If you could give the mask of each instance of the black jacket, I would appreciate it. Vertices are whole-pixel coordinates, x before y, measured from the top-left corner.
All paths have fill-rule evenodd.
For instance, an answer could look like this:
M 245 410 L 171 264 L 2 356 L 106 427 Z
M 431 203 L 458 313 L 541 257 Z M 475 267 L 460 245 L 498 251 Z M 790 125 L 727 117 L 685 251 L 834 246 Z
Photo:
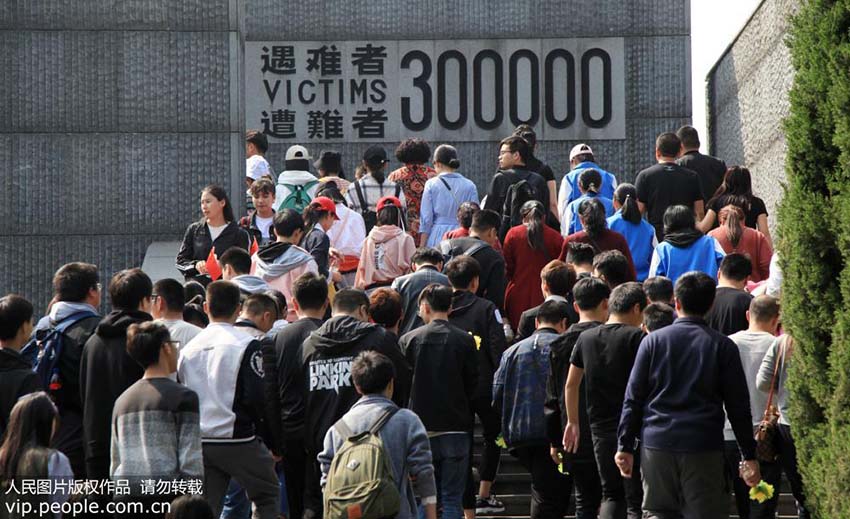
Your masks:
M 676 161 L 679 165 L 696 172 L 699 178 L 701 188 L 703 195 L 704 202 L 707 203 L 713 196 L 722 183 L 726 170 L 726 165 L 724 161 L 711 156 L 702 154 L 697 151 L 690 151 L 685 154 Z
M 239 221 L 239 226 L 243 229 L 248 232 L 252 240 L 256 240 L 259 247 L 262 243 L 262 233 L 256 224 L 257 213 L 253 212 L 252 214 L 242 217 Z M 268 243 L 274 243 L 276 240 L 276 236 L 273 224 L 269 228 L 269 239 Z
M 593 321 L 574 324 L 563 334 L 550 345 L 550 371 L 548 376 L 546 401 L 544 405 L 544 416 L 547 436 L 552 446 L 562 448 L 563 433 L 567 422 L 567 416 L 564 389 L 570 367 L 570 357 L 580 334 L 585 331 L 600 325 L 600 322 Z M 565 454 L 567 460 L 574 462 L 594 462 L 594 457 L 586 400 L 584 380 L 580 385 L 579 409 L 580 438 L 578 451 L 574 454 Z
M 536 319 L 542 304 L 527 310 L 522 313 L 517 329 L 517 335 L 515 341 L 518 342 L 531 336 L 536 331 Z M 572 305 L 572 296 L 570 293 L 567 298 L 569 318 L 568 325 L 577 323 L 579 318 Z
M 400 341 L 400 346 L 413 371 L 409 408 L 418 415 L 429 432 L 469 431 L 473 427 L 471 402 L 475 393 L 478 377 L 478 364 L 474 339 L 469 334 L 446 321 L 440 320 L 418 328 L 404 335 Z
M 98 326 L 94 335 L 89 338 L 84 347 L 80 371 L 81 400 L 83 404 L 83 426 L 86 469 L 86 476 L 91 479 L 107 479 L 109 475 L 110 461 L 112 409 L 117 398 L 129 387 L 143 376 L 144 369 L 126 353 L 126 333 L 131 324 L 152 320 L 151 316 L 145 312 L 116 310 L 105 317 Z
M 505 270 L 505 260 L 501 253 L 478 238 L 474 237 L 449 239 L 445 246 L 441 245 L 441 249 L 448 252 L 448 256 L 453 258 L 462 255 L 475 246 L 484 245 L 470 255 L 480 264 L 479 286 L 476 295 L 488 299 L 502 312 L 503 308 L 507 283 Z
M 0 436 L 5 431 L 11 411 L 18 399 L 24 395 L 42 390 L 41 383 L 37 375 L 33 372 L 32 367 L 17 351 L 9 349 L 0 349 Z
M 229 223 L 213 243 L 210 232 L 206 222 L 202 220 L 191 224 L 187 229 L 180 249 L 176 258 L 176 267 L 184 276 L 186 281 L 195 280 L 205 285 L 212 281 L 208 275 L 200 275 L 194 265 L 199 261 L 206 261 L 213 246 L 216 250 L 216 254 L 219 258 L 226 250 L 234 246 L 249 251 L 252 243 L 252 238 L 248 231 L 239 227 L 235 221 Z
M 301 247 L 310 253 L 316 262 L 319 274 L 323 276 L 327 279 L 329 276 L 329 259 L 330 241 L 328 235 L 318 225 L 311 228 L 303 237 L 301 243 Z
M 399 332 L 403 335 L 423 325 L 423 321 L 418 314 L 418 300 L 422 291 L 427 286 L 434 283 L 442 285 L 449 286 L 448 278 L 431 265 L 423 265 L 414 272 L 395 279 L 392 284 L 392 288 L 398 292 L 402 298 L 403 314 Z
M 360 321 L 353 317 L 341 315 L 333 317 L 312 333 L 303 344 L 302 359 L 302 371 L 305 384 L 305 444 L 307 452 L 311 455 L 320 452 L 326 431 L 348 411 L 359 398 L 351 379 L 351 363 L 360 352 L 371 350 L 384 354 L 393 361 L 396 372 L 394 402 L 403 407 L 409 396 L 410 369 L 399 348 L 396 339 L 378 325 Z
M 492 401 L 492 389 L 493 377 L 500 364 L 502 354 L 506 348 L 506 340 L 502 324 L 497 317 L 498 310 L 493 303 L 466 291 L 457 291 L 453 293 L 452 306 L 449 316 L 449 322 L 453 325 L 472 335 L 477 344 L 478 372 L 478 383 L 474 398 L 485 399 L 488 403 Z
M 535 199 L 541 202 L 548 212 L 550 194 L 546 180 L 539 174 L 527 169 L 516 169 L 500 171 L 495 174 L 492 180 L 483 209 L 493 210 L 503 216 L 510 216 L 504 214 L 503 207 L 510 187 L 522 180 L 526 180 L 534 191 Z M 507 231 L 504 224 L 499 236 L 503 238 Z
M 270 421 L 269 425 L 278 441 L 271 449 L 279 455 L 286 456 L 288 445 L 303 443 L 306 393 L 304 389 L 307 385 L 304 372 L 302 368 L 303 344 L 310 334 L 322 325 L 321 319 L 302 318 L 287 326 L 278 332 L 271 348 L 264 349 L 264 375 L 266 386 L 265 402 L 267 407 L 266 414 Z

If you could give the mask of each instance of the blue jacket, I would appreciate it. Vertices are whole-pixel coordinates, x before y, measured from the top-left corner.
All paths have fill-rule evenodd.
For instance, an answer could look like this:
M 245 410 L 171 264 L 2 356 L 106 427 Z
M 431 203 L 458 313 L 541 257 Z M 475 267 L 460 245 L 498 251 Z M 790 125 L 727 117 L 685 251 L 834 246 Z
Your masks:
M 690 271 L 701 271 L 716 279 L 720 264 L 725 254 L 720 244 L 712 236 L 702 236 L 690 245 L 683 248 L 676 247 L 665 241 L 659 244 L 654 250 L 649 270 L 649 277 L 665 276 L 671 279 L 674 284 L 681 275 Z
M 580 204 L 584 201 L 592 198 L 596 198 L 602 203 L 605 208 L 606 217 L 610 217 L 614 213 L 613 200 L 600 194 L 591 193 L 584 194 L 574 200 L 567 205 L 564 211 L 561 215 L 561 223 L 562 235 L 568 236 L 577 232 L 584 230 L 579 218 L 579 214 Z
M 560 336 L 552 328 L 540 328 L 531 336 L 507 349 L 502 356 L 500 365 L 494 377 L 493 390 L 493 406 L 501 416 L 501 428 L 504 439 L 509 448 L 535 444 L 548 445 L 544 416 L 544 406 L 546 399 L 546 389 L 550 360 L 550 344 Z
M 582 172 L 587 169 L 594 169 L 598 171 L 602 178 L 602 185 L 599 194 L 612 200 L 618 183 L 614 174 L 602 169 L 595 162 L 587 161 L 577 165 L 576 168 L 567 173 L 561 183 L 558 200 L 559 204 L 559 212 L 563 213 L 563 207 L 580 197 L 581 193 L 578 187 L 579 178 Z
M 658 243 L 654 227 L 647 221 L 642 219 L 636 224 L 624 219 L 621 211 L 618 211 L 607 219 L 609 229 L 618 232 L 624 236 L 629 247 L 637 276 L 637 281 L 642 282 L 648 277 L 651 259 Z

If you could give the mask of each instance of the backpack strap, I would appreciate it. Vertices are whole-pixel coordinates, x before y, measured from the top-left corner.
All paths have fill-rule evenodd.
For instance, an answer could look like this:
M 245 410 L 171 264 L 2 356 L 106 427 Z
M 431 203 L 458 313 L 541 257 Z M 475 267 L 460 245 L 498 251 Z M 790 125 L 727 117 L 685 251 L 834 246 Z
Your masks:
M 368 431 L 375 436 L 392 417 L 399 409 L 399 408 L 394 405 L 393 406 L 386 408 Z
M 489 246 L 486 242 L 480 241 L 465 251 L 462 255 L 471 256 Z
M 97 314 L 93 312 L 86 310 L 82 310 L 84 311 L 77 312 L 68 316 L 58 323 L 54 328 L 57 331 L 61 333 L 65 333 L 65 331 L 78 322 L 84 319 L 91 317 L 97 317 Z
M 354 184 L 356 193 L 360 206 L 360 210 L 361 214 L 368 211 L 368 205 L 365 194 L 362 189 L 360 181 L 356 181 Z
M 457 197 L 451 188 L 448 182 L 440 175 L 437 176 L 439 177 L 437 177 L 446 188 L 449 192 L 458 206 L 462 205 L 461 204 L 457 198 Z
M 396 183 L 395 186 L 395 192 L 394 196 L 397 198 L 399 198 L 401 193 L 401 185 L 400 183 Z
M 336 422 L 333 427 L 342 438 L 345 442 L 354 435 L 350 428 L 346 424 L 342 418 Z

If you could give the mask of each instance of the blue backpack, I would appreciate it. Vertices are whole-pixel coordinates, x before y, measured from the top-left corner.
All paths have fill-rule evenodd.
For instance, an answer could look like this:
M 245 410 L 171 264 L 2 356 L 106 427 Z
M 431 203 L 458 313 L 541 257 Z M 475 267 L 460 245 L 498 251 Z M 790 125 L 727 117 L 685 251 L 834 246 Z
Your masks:
M 31 363 L 45 391 L 52 394 L 61 389 L 62 385 L 59 375 L 59 360 L 63 354 L 65 333 L 70 327 L 86 318 L 99 316 L 94 312 L 83 310 L 67 317 L 55 325 L 37 334 L 21 351 L 21 355 Z

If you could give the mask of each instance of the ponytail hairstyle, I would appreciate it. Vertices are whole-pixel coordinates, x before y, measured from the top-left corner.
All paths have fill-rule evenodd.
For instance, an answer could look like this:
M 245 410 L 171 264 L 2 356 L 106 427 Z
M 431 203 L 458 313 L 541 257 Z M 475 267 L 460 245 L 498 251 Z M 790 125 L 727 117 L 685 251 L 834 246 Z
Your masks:
M 524 203 L 520 211 L 523 222 L 527 228 L 527 240 L 530 247 L 534 250 L 545 251 L 544 232 L 544 207 L 538 200 L 532 200 Z
M 222 211 L 223 217 L 226 223 L 234 222 L 234 214 L 232 206 L 226 191 L 221 187 L 217 185 L 207 185 L 202 191 L 202 193 L 208 193 L 219 201 L 223 201 L 226 203 Z M 204 221 L 203 216 L 201 221 Z
M 642 217 L 638 205 L 636 188 L 633 184 L 623 183 L 618 186 L 614 194 L 615 199 L 621 206 L 621 213 L 623 218 L 634 225 L 640 223 Z
M 725 227 L 727 239 L 729 240 L 733 248 L 737 248 L 743 234 L 743 224 L 745 217 L 743 210 L 738 206 L 729 204 L 725 206 L 721 209 L 718 217 L 721 226 Z
M 586 233 L 590 238 L 595 239 L 601 235 L 607 227 L 606 215 L 605 208 L 601 202 L 595 198 L 591 198 L 583 200 L 579 205 L 579 217 Z
M 364 161 L 363 164 L 366 174 L 371 175 L 378 184 L 383 185 L 386 179 L 386 173 L 383 166 L 384 162 L 376 163 L 371 163 Z
M 434 153 L 434 163 L 438 162 L 454 170 L 458 169 L 460 166 L 460 162 L 458 158 L 457 151 L 453 146 L 445 144 L 438 146 Z
M 579 186 L 584 193 L 591 193 L 598 194 L 600 190 L 602 181 L 601 174 L 595 169 L 587 169 L 582 172 L 579 178 Z
M 317 225 L 320 220 L 330 212 L 315 204 L 310 203 L 306 206 L 302 212 L 302 216 L 306 227 L 309 228 Z

